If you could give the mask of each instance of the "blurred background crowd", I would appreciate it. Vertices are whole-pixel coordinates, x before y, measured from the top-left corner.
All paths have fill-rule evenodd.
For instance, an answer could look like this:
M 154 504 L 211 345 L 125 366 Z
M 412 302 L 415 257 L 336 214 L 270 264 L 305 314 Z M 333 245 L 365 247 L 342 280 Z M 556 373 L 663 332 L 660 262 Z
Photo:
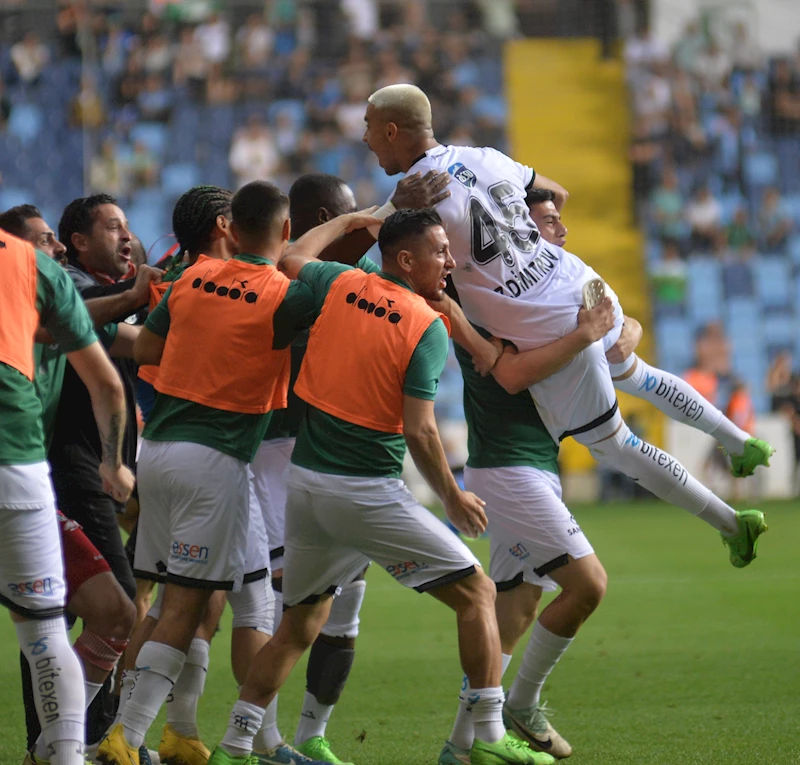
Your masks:
M 761 50 L 746 16 L 721 25 L 710 12 L 693 19 L 670 48 L 648 31 L 649 3 L 630 0 L 281 0 L 100 0 L 1 0 L 0 15 L 0 210 L 25 202 L 35 203 L 54 224 L 69 200 L 97 190 L 117 196 L 153 262 L 168 248 L 171 205 L 184 190 L 200 182 L 235 188 L 255 178 L 266 178 L 285 188 L 301 173 L 318 170 L 345 178 L 362 204 L 382 203 L 394 187 L 362 143 L 364 102 L 374 88 L 412 81 L 432 98 L 437 138 L 446 143 L 486 145 L 509 151 L 503 65 L 503 43 L 518 36 L 596 35 L 601 41 L 601 57 L 624 59 L 630 106 L 630 160 L 634 215 L 645 235 L 644 253 L 659 365 L 687 375 L 718 405 L 743 422 L 769 410 L 783 413 L 800 440 L 800 391 L 792 360 L 800 357 L 799 309 L 800 279 L 800 46 L 777 57 Z M 462 422 L 460 377 L 453 362 L 437 403 L 444 424 Z M 531 81 L 531 99 L 541 99 L 543 117 L 549 118 L 547 89 L 559 86 L 540 78 Z M 454 464 L 463 458 L 463 440 L 457 426 L 451 444 Z

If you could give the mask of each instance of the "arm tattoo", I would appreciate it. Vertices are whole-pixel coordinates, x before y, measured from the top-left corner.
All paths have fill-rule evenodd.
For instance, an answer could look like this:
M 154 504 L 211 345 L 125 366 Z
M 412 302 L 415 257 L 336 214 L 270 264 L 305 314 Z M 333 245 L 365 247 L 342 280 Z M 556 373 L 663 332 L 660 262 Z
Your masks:
M 121 458 L 124 418 L 124 414 L 119 412 L 111 414 L 109 422 L 107 432 L 102 439 L 102 461 L 110 466 L 115 467 L 119 466 L 121 462 Z

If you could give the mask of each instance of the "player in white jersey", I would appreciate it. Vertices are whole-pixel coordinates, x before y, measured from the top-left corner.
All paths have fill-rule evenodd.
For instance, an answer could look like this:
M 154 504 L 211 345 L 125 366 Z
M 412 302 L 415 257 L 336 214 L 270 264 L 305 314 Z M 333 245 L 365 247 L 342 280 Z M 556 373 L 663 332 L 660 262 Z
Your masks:
M 629 317 L 624 317 L 625 327 L 634 330 L 630 333 L 636 341 L 622 346 L 618 343 L 606 353 L 615 388 L 649 402 L 672 419 L 714 436 L 731 457 L 731 471 L 735 478 L 752 475 L 757 465 L 767 464 L 774 449 L 762 440 L 754 438 L 734 425 L 724 413 L 701 395 L 689 383 L 677 376 L 649 365 L 634 352 L 642 333 L 641 326 Z M 567 231 L 556 205 L 557 200 L 553 191 L 543 188 L 530 190 L 526 196 L 526 203 L 532 219 L 544 240 L 558 247 L 565 247 Z
M 454 179 L 450 196 L 436 207 L 446 225 L 456 266 L 451 275 L 467 318 L 523 351 L 539 350 L 575 329 L 585 284 L 600 277 L 576 256 L 544 241 L 531 218 L 525 202 L 526 192 L 538 182 L 534 171 L 493 149 L 440 145 L 433 136 L 430 102 L 421 90 L 408 84 L 382 88 L 368 98 L 364 139 L 387 174 L 445 169 Z M 672 456 L 636 437 L 627 426 L 620 415 L 606 355 L 619 337 L 624 319 L 617 301 L 615 326 L 604 339 L 588 347 L 563 369 L 545 378 L 536 354 L 518 354 L 515 365 L 526 359 L 531 373 L 526 382 L 547 429 L 556 441 L 571 436 L 588 447 L 595 459 L 627 474 L 664 500 L 688 510 L 721 532 L 734 566 L 745 567 L 755 558 L 757 539 L 767 528 L 761 511 L 735 511 L 698 482 Z M 506 354 L 497 366 L 506 365 Z

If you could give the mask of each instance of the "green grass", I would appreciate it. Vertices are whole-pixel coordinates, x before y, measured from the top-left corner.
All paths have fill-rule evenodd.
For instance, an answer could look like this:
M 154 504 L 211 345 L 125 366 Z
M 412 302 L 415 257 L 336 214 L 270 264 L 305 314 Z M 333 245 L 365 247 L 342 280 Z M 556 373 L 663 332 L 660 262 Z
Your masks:
M 609 572 L 608 595 L 550 678 L 544 696 L 557 711 L 554 726 L 574 744 L 574 765 L 796 765 L 800 760 L 800 616 L 798 552 L 800 517 L 796 503 L 771 504 L 767 509 L 771 529 L 761 542 L 759 559 L 747 570 L 732 569 L 717 534 L 685 513 L 654 503 L 575 510 L 578 518 Z M 444 606 L 395 584 L 383 571 L 371 570 L 356 660 L 350 682 L 328 728 L 336 753 L 361 765 L 432 765 L 454 718 L 461 675 L 457 660 L 454 619 Z M 0 764 L 21 763 L 24 739 L 14 632 L 8 620 L 0 622 Z M 210 746 L 221 738 L 236 691 L 228 660 L 230 630 L 227 625 L 212 645 L 212 662 L 201 710 L 201 730 Z M 292 736 L 303 690 L 303 667 L 298 668 L 281 694 L 280 724 L 285 736 Z M 474 548 L 484 560 L 488 544 L 479 541 Z M 518 664 L 516 659 L 506 678 L 511 678 Z M 157 743 L 158 723 L 150 743 Z

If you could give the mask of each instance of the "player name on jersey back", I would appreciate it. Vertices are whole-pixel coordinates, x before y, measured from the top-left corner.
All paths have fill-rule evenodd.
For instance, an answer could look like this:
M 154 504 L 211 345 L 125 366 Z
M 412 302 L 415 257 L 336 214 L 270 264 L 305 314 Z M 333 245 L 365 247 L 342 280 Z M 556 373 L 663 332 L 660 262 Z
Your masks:
M 432 169 L 451 174 L 450 197 L 437 205 L 450 241 L 450 251 L 457 265 L 452 278 L 467 317 L 496 336 L 512 341 L 522 350 L 538 347 L 557 339 L 575 328 L 582 299 L 581 286 L 595 273 L 574 255 L 544 241 L 531 218 L 524 198 L 535 177 L 534 171 L 494 149 L 453 146 L 439 146 L 430 150 L 409 169 L 410 173 Z

